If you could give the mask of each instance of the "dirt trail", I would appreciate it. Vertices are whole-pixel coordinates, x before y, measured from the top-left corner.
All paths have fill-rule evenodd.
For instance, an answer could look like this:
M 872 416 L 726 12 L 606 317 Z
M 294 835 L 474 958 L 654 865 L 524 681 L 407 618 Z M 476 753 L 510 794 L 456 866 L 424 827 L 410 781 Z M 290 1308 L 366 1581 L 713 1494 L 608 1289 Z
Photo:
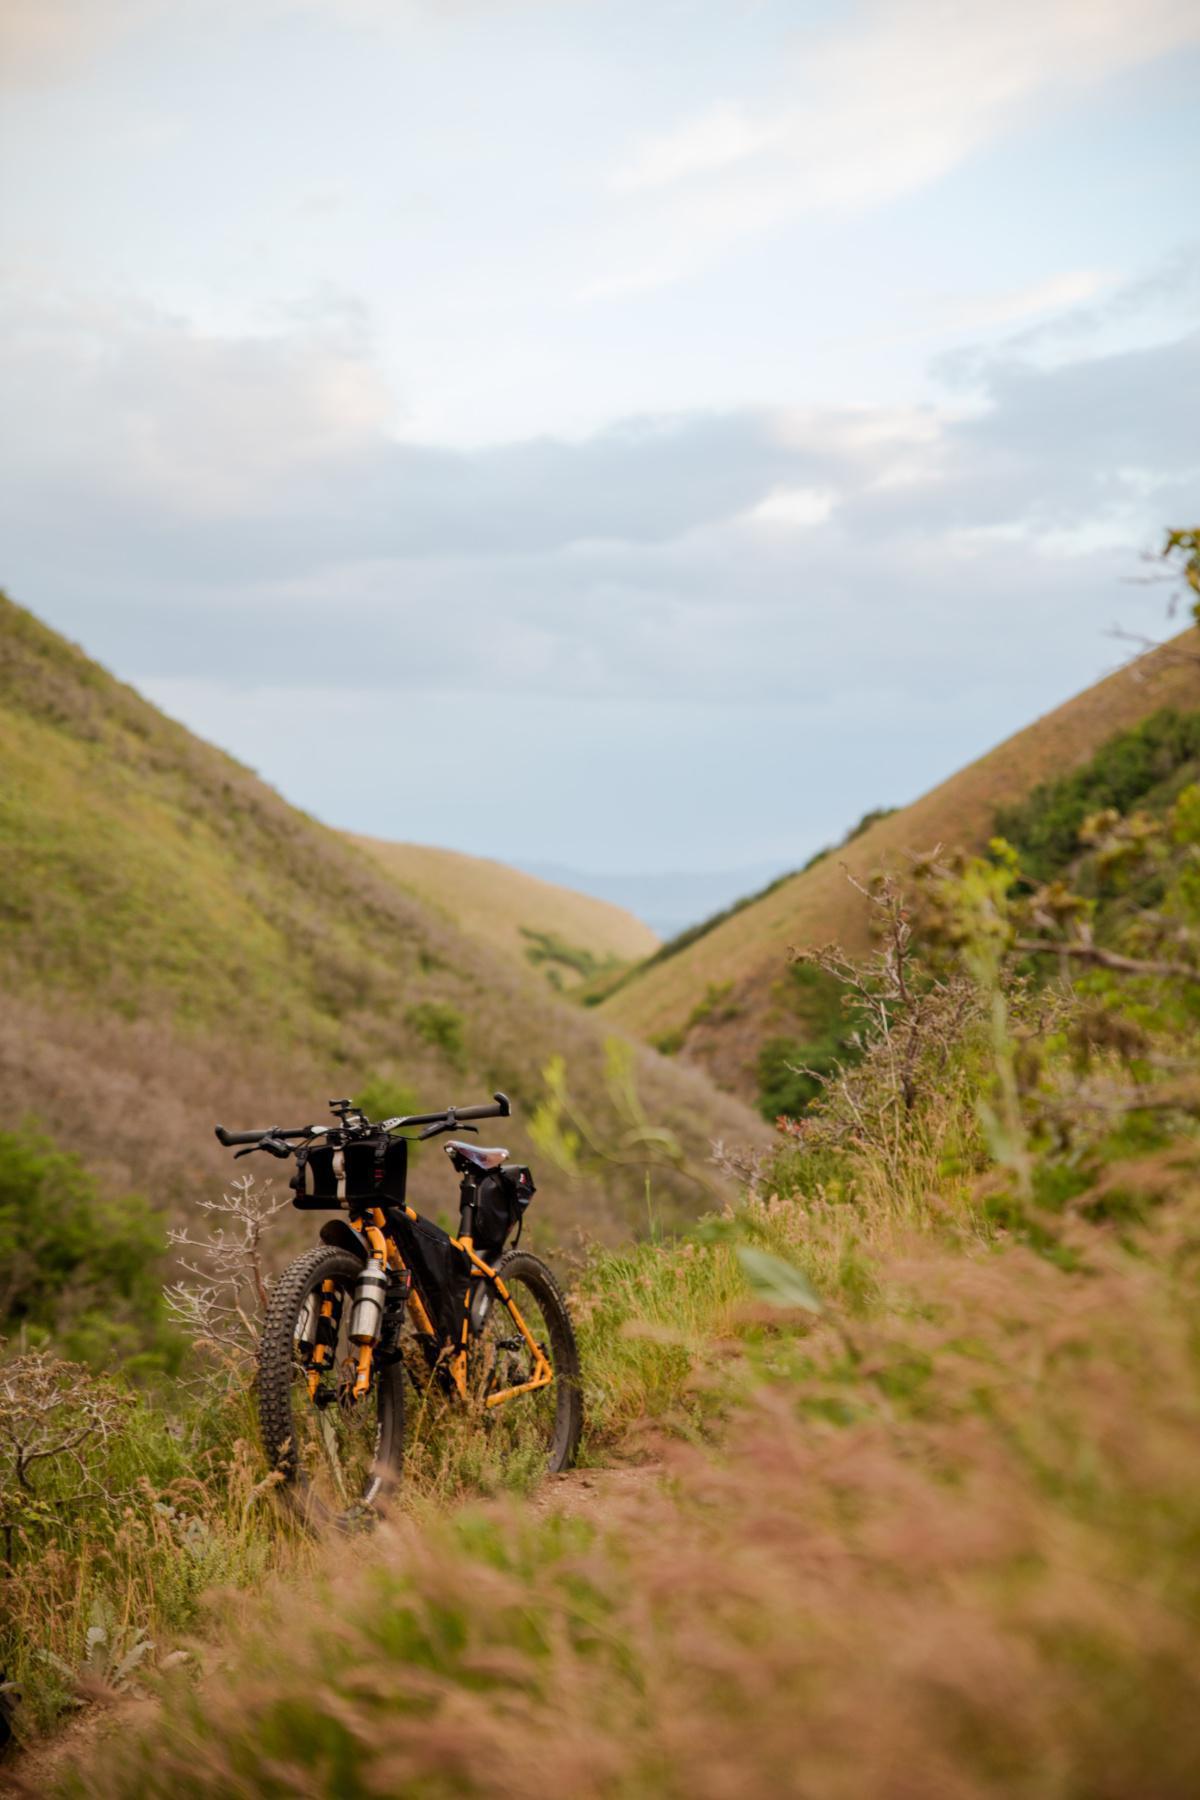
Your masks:
M 112 1701 L 90 1704 L 52 1738 L 36 1744 L 0 1769 L 0 1796 L 40 1797 L 49 1793 L 68 1761 L 85 1759 L 93 1748 L 119 1731 L 133 1730 L 154 1715 L 158 1702 L 151 1697 L 141 1695 L 117 1698 Z
M 560 1511 L 598 1523 L 608 1515 L 640 1497 L 663 1478 L 663 1464 L 656 1463 L 611 1466 L 576 1470 L 546 1479 L 531 1500 L 538 1513 Z

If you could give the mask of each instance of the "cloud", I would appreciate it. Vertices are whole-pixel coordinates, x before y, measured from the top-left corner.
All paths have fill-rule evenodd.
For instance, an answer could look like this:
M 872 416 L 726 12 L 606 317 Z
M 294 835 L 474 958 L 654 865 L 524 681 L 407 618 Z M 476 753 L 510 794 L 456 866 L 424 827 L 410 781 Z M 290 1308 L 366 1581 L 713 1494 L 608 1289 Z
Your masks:
M 1141 336 L 1150 328 L 1173 333 L 1182 321 L 1194 320 L 1200 310 L 1200 241 L 1182 245 L 1150 273 L 1114 287 L 1101 283 L 1089 304 L 1087 295 L 1076 294 L 1074 303 L 1008 337 L 1007 348 L 1014 357 L 1032 352 L 1077 353 L 1079 339 L 1101 339 L 1112 330 L 1136 321 Z M 975 362 L 994 356 L 994 346 L 956 351 L 939 365 L 941 371 L 958 380 L 970 379 Z
M 614 170 L 609 184 L 626 211 L 605 244 L 602 271 L 584 286 L 585 298 L 619 296 L 677 279 L 735 243 L 809 210 L 875 206 L 938 179 L 1034 109 L 1200 40 L 1200 13 L 1191 0 L 1147 0 L 1135 10 L 1124 0 L 1010 0 L 1003 6 L 947 7 L 942 0 L 869 0 L 847 21 L 822 34 L 797 35 L 774 93 L 723 99 L 669 131 L 641 140 Z
M 0 9 L 0 88 L 37 87 L 70 77 L 98 54 L 162 13 L 165 0 L 5 0 Z
M 219 33 L 235 33 L 259 20 L 286 20 L 289 15 L 314 16 L 346 30 L 396 31 L 411 27 L 414 20 L 440 24 L 516 12 L 538 5 L 564 5 L 567 0 L 4 0 L 0 8 L 0 88 L 38 88 L 71 79 L 103 53 L 168 18 Z
M 926 328 L 950 332 L 975 331 L 1011 325 L 1019 321 L 1047 314 L 1059 315 L 1066 308 L 1076 309 L 1113 284 L 1113 278 L 1095 270 L 1066 271 L 1030 286 L 1004 292 L 965 298 L 934 309 L 926 322 Z
M 24 421 L 20 441 L 6 440 L 12 480 L 34 495 L 47 475 L 70 483 L 91 505 L 182 520 L 258 516 L 293 493 L 309 469 L 326 469 L 371 447 L 381 448 L 392 401 L 364 345 L 355 341 L 353 314 L 321 313 L 306 327 L 276 337 L 236 338 L 206 334 L 155 308 L 60 294 L 45 299 L 13 287 L 0 304 L 0 378 L 12 416 Z
M 748 520 L 796 529 L 805 529 L 821 524 L 831 515 L 835 501 L 834 496 L 827 491 L 815 488 L 775 487 L 744 515 Z
M 1069 659 L 1104 593 L 1131 618 L 1137 605 L 1116 584 L 1164 524 L 1191 514 L 1200 481 L 1188 396 L 1200 387 L 1200 337 L 1044 368 L 1007 350 L 985 366 L 970 407 L 756 409 L 623 420 L 576 442 L 543 438 L 467 452 L 402 441 L 362 320 L 353 309 L 322 308 L 276 339 L 220 338 L 152 310 L 62 298 L 49 309 L 17 296 L 0 337 L 0 409 L 26 425 L 4 441 L 0 502 L 9 588 L 129 673 L 168 682 L 249 679 L 283 688 L 313 680 L 363 694 L 443 691 L 470 705 L 534 695 L 594 702 L 812 705 L 929 682 L 1022 681 L 1028 631 Z

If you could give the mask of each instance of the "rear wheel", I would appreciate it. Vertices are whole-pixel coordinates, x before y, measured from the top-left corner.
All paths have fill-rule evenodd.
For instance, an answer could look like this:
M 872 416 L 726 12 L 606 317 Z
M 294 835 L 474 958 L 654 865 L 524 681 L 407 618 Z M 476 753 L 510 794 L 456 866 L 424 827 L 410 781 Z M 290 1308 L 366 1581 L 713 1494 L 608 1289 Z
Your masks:
M 582 1428 L 583 1414 L 578 1351 L 565 1299 L 550 1268 L 534 1255 L 517 1249 L 504 1256 L 496 1269 L 520 1318 L 550 1364 L 554 1379 L 547 1385 L 516 1392 L 535 1379 L 538 1363 L 512 1313 L 488 1282 L 480 1280 L 471 1301 L 475 1329 L 468 1350 L 468 1379 L 471 1396 L 479 1407 L 493 1446 L 514 1469 L 526 1462 L 530 1473 L 559 1473 L 574 1464 Z
M 310 1526 L 351 1528 L 372 1518 L 400 1477 L 404 1438 L 403 1365 L 375 1363 L 369 1393 L 357 1399 L 352 1395 L 358 1350 L 348 1339 L 353 1293 L 362 1265 L 350 1252 L 320 1245 L 290 1264 L 271 1290 L 259 1351 L 258 1402 L 264 1447 L 270 1466 L 281 1474 L 288 1501 Z

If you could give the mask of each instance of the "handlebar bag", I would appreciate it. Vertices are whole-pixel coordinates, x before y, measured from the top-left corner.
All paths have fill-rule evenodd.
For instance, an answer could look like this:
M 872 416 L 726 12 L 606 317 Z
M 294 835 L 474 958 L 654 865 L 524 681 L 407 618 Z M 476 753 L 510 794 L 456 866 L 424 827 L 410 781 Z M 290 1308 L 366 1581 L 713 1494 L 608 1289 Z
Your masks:
M 475 1193 L 473 1230 L 475 1247 L 483 1260 L 494 1263 L 498 1260 L 512 1234 L 519 1240 L 525 1212 L 536 1189 L 529 1168 L 516 1165 L 504 1165 L 481 1178 Z
M 342 1146 L 317 1144 L 301 1148 L 297 1153 L 297 1170 L 291 1181 L 295 1205 L 302 1210 L 333 1209 L 345 1206 L 352 1210 L 373 1206 L 404 1204 L 407 1169 L 407 1140 L 384 1135 L 377 1138 L 352 1141 Z

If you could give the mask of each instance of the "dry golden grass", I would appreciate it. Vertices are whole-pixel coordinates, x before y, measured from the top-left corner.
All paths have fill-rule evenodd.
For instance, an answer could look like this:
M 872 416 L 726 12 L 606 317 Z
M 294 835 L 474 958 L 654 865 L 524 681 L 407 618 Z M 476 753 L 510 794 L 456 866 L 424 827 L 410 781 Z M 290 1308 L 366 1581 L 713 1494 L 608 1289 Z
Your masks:
M 852 952 L 866 947 L 867 908 L 845 879 L 847 871 L 861 881 L 882 867 L 901 865 L 907 852 L 982 847 L 993 830 L 997 809 L 1024 798 L 1035 785 L 1085 763 L 1106 740 L 1162 707 L 1200 708 L 1200 661 L 1181 658 L 1169 644 L 1099 682 L 1017 734 L 910 805 L 881 820 L 841 850 L 738 913 L 680 953 L 641 973 L 602 1004 L 601 1012 L 619 1026 L 652 1042 L 683 1026 L 712 983 L 733 983 L 719 1016 L 689 1032 L 686 1053 L 731 1090 L 752 1098 L 756 1090 L 756 1058 L 764 1038 L 772 1035 L 772 991 L 786 964 L 789 949 L 836 941 Z
M 560 940 L 568 948 L 589 953 L 598 964 L 631 962 L 651 954 L 660 942 L 651 928 L 618 906 L 544 881 L 499 862 L 434 847 L 359 837 L 354 840 L 377 858 L 402 885 L 443 912 L 470 935 L 528 966 L 531 941 L 521 928 Z M 565 989 L 579 984 L 581 975 L 562 963 L 556 965 Z

